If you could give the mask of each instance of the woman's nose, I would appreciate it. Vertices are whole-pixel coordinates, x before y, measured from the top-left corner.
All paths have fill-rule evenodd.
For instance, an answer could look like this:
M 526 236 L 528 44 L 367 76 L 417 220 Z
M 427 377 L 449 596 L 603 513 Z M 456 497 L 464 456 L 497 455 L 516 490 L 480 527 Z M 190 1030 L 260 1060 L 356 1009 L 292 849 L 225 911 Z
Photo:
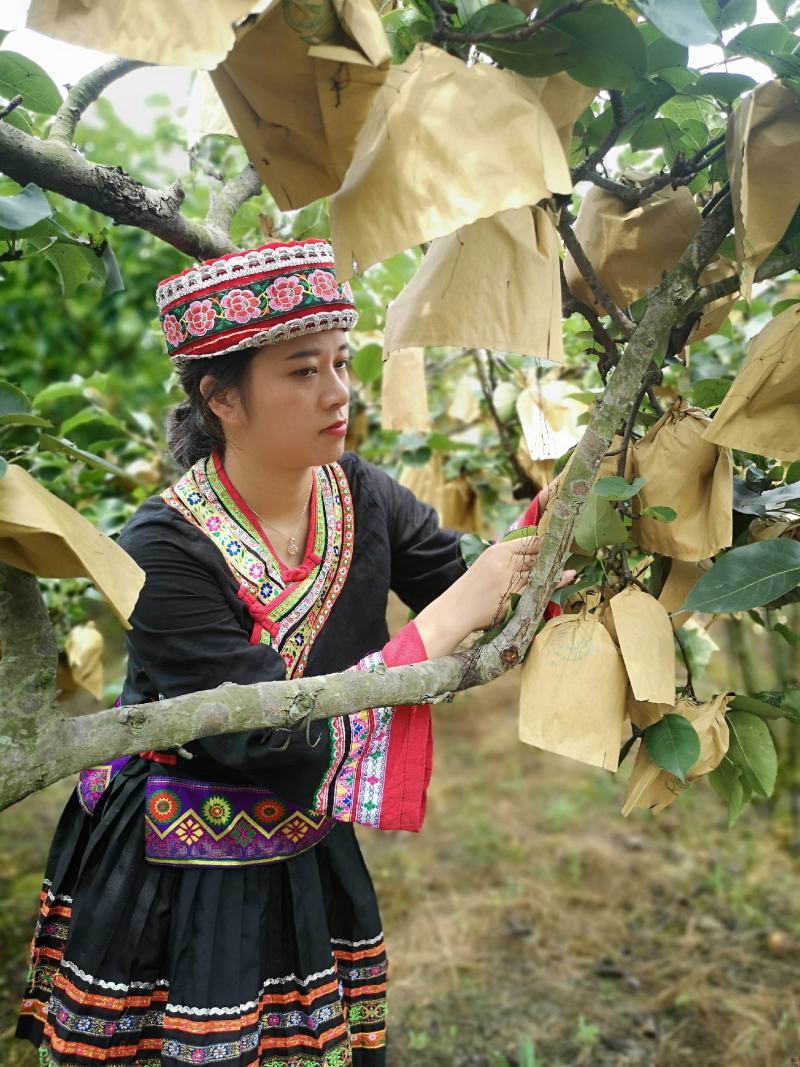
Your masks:
M 338 372 L 332 371 L 330 378 L 323 396 L 323 402 L 326 407 L 335 407 L 344 405 L 348 403 L 350 398 L 350 390 L 348 382 L 344 380 Z

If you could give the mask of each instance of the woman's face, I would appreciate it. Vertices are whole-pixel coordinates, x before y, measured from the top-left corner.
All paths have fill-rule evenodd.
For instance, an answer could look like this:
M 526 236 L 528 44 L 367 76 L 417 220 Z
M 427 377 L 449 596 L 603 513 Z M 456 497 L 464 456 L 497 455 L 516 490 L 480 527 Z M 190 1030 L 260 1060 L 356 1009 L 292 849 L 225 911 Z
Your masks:
M 210 405 L 223 423 L 227 448 L 251 460 L 262 461 L 270 467 L 299 468 L 334 462 L 343 454 L 348 415 L 350 351 L 346 332 L 341 329 L 331 329 L 264 346 L 252 359 L 243 403 L 237 391 L 226 390 L 211 401 Z

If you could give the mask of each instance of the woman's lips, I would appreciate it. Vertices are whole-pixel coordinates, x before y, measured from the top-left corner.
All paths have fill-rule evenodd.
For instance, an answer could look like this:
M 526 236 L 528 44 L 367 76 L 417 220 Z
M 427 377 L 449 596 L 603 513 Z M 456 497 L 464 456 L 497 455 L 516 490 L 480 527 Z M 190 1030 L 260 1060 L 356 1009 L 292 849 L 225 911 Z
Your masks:
M 328 427 L 321 432 L 334 436 L 341 437 L 345 437 L 347 430 L 347 421 L 341 421 Z

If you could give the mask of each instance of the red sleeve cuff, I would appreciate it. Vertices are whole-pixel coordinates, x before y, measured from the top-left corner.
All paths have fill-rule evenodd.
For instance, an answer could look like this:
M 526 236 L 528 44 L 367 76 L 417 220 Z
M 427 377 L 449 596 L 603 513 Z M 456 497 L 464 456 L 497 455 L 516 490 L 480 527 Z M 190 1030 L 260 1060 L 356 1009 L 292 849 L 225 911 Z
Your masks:
M 391 667 L 421 662 L 429 658 L 415 622 L 412 620 L 403 627 L 382 649 L 382 656 L 386 666 Z

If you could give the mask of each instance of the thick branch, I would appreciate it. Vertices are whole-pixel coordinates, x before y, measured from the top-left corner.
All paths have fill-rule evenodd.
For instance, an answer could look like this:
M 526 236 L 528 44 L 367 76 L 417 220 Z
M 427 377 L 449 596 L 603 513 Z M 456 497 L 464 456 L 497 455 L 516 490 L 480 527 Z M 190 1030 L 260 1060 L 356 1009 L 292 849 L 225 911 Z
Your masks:
M 118 168 L 93 164 L 76 151 L 57 141 L 43 141 L 0 121 L 0 170 L 13 180 L 23 185 L 32 182 L 43 188 L 60 194 L 110 217 L 114 222 L 144 229 L 193 258 L 202 259 L 235 251 L 236 247 L 229 237 L 200 223 L 187 219 L 179 210 L 185 195 L 178 184 L 164 192 L 143 185 Z
M 72 145 L 77 124 L 89 105 L 94 102 L 111 83 L 132 71 L 149 64 L 139 61 L 114 58 L 83 77 L 70 89 L 66 98 L 56 114 L 54 121 L 49 133 L 49 140 L 61 143 L 68 147 Z

